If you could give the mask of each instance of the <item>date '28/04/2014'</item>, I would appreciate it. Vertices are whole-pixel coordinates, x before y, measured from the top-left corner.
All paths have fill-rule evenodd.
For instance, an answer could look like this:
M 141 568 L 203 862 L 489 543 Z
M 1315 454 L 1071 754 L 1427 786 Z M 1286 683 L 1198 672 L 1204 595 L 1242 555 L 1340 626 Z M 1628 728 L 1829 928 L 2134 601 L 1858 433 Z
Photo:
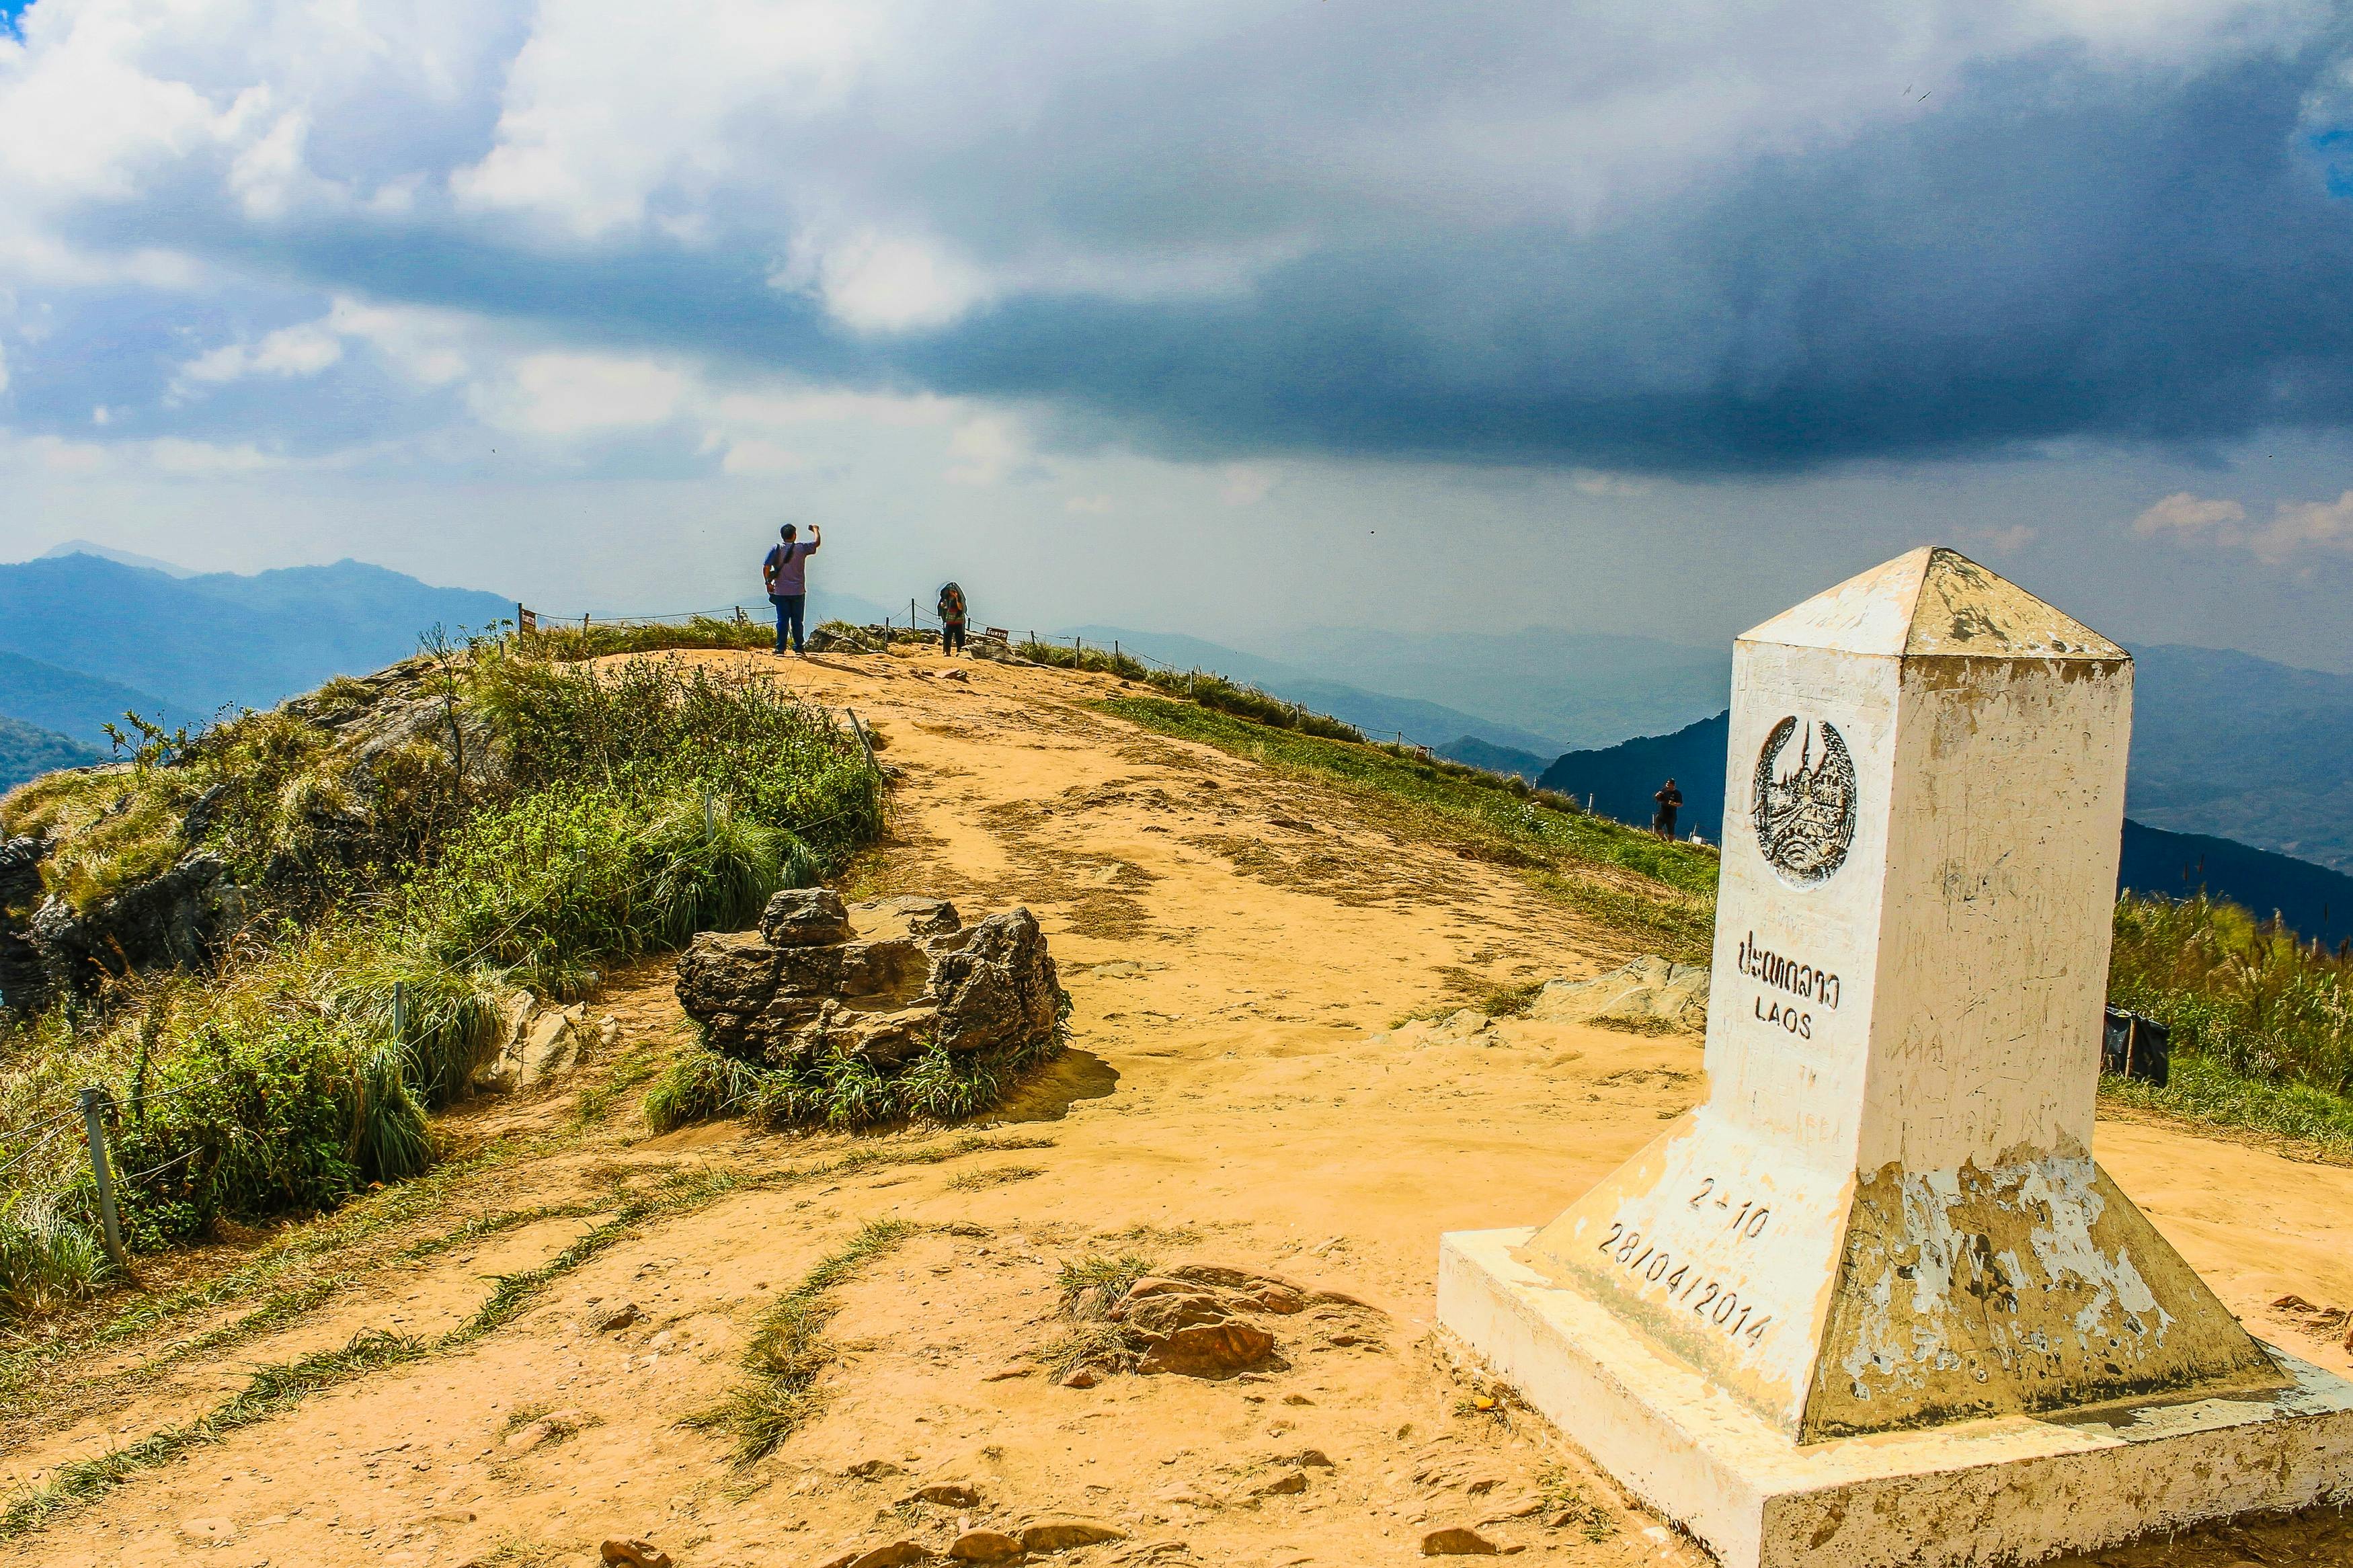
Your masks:
M 1736 1338 L 1744 1338 L 1752 1346 L 1760 1342 L 1772 1319 L 1759 1314 L 1701 1265 L 1675 1258 L 1670 1251 L 1646 1240 L 1641 1232 L 1614 1222 L 1598 1249 L 1644 1284 L 1662 1287 L 1672 1305 L 1686 1309 Z M 1770 1226 L 1771 1209 L 1751 1201 L 1735 1206 L 1714 1177 L 1705 1177 L 1686 1205 L 1693 1209 L 1716 1208 L 1729 1215 L 1721 1229 L 1735 1247 L 1759 1239 Z

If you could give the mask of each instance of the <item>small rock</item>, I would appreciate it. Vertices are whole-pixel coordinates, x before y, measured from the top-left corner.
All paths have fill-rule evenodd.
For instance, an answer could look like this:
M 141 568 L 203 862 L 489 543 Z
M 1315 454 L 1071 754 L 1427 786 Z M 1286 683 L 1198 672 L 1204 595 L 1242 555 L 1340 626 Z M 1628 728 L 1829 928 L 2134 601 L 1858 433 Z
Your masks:
M 849 1466 L 843 1473 L 849 1478 L 871 1480 L 907 1474 L 902 1467 L 886 1459 L 873 1458 Z
M 1086 1389 L 1095 1387 L 1100 1379 L 1093 1368 L 1082 1365 L 1064 1374 L 1059 1381 L 1062 1386 L 1076 1389 Z
M 547 1441 L 554 1435 L 551 1425 L 544 1417 L 529 1423 L 508 1434 L 503 1440 L 502 1447 L 512 1452 L 519 1455 L 530 1452 Z
M 1256 1496 L 1286 1496 L 1303 1494 L 1307 1489 L 1307 1479 L 1303 1471 L 1293 1471 L 1256 1489 Z
M 929 1549 L 915 1542 L 901 1540 L 866 1552 L 851 1560 L 847 1568 L 903 1568 L 907 1565 L 925 1561 L 934 1555 Z
M 962 1482 L 944 1482 L 924 1486 L 913 1493 L 911 1500 L 953 1508 L 972 1508 L 979 1505 L 982 1496 L 976 1488 Z
M 982 1381 L 990 1383 L 1029 1376 L 1039 1369 L 1030 1365 L 1023 1364 L 1005 1367 L 985 1375 Z
M 644 1315 L 634 1301 L 625 1301 L 599 1310 L 591 1317 L 592 1327 L 598 1332 L 613 1332 L 642 1321 Z
M 791 947 L 838 944 L 850 941 L 851 931 L 847 908 L 835 891 L 822 887 L 783 890 L 771 897 L 758 921 L 761 938 L 772 947 Z
M 645 1540 L 632 1538 L 604 1541 L 600 1548 L 601 1562 L 608 1568 L 672 1568 L 672 1560 L 667 1552 Z
M 232 1521 L 225 1518 L 192 1518 L 179 1521 L 177 1528 L 180 1534 L 193 1541 L 215 1543 L 226 1542 L 234 1537 L 236 1531 Z
M 1285 1405 L 1302 1406 L 1312 1405 L 1314 1402 L 1306 1395 L 1294 1393 L 1284 1395 L 1282 1402 Z
M 1308 1447 L 1283 1462 L 1301 1467 L 1330 1468 L 1335 1468 L 1333 1461 L 1320 1449 Z
M 1497 1554 L 1501 1549 L 1496 1544 L 1469 1529 L 1459 1527 L 1446 1527 L 1428 1532 L 1422 1539 L 1420 1549 L 1423 1555 Z
M 1021 1542 L 1015 1537 L 987 1529 L 970 1529 L 963 1531 L 951 1542 L 946 1554 L 950 1559 L 962 1562 L 995 1563 L 1022 1556 L 1025 1550 Z
M 620 1041 L 622 1030 L 617 1019 L 609 1013 L 601 1016 L 597 1025 L 597 1038 L 600 1050 L 608 1052 Z
M 1124 1539 L 1124 1532 L 1112 1525 L 1090 1520 L 1072 1518 L 1059 1518 L 1033 1521 L 1024 1525 L 1019 1531 L 1019 1542 L 1025 1550 L 1033 1552 L 1052 1552 Z
M 1464 1482 L 1464 1489 L 1472 1496 L 1484 1496 L 1501 1484 L 1501 1478 L 1489 1475 L 1477 1477 Z

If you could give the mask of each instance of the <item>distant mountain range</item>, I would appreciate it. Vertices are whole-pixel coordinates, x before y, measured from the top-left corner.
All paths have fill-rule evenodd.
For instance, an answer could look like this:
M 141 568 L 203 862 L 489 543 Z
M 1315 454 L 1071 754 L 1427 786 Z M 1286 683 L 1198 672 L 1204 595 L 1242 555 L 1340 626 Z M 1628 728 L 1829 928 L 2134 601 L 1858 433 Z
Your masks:
M 1728 647 L 1700 647 L 1653 638 L 1530 628 L 1493 633 L 1409 634 L 1350 629 L 1303 628 L 1273 636 L 1268 651 L 1310 675 L 1476 714 L 1490 729 L 1457 731 L 1550 757 L 1566 749 L 1608 745 L 1629 736 L 1668 730 L 1725 706 L 1731 680 Z M 1525 738 L 1514 742 L 1493 727 L 1504 725 Z M 1433 745 L 1453 737 L 1435 734 L 1422 742 Z
M 2203 889 L 2265 915 L 2277 910 L 2295 931 L 2333 943 L 2353 935 L 2353 875 L 2219 837 L 2167 831 L 2128 816 L 2124 828 L 2119 886 L 2179 897 Z M 1698 826 L 1712 843 L 1722 841 L 1729 727 L 1727 711 L 1665 735 L 1637 738 L 1613 747 L 1565 753 L 1543 772 L 1537 783 L 1584 802 L 1589 797 L 1596 810 L 1622 821 L 1647 825 L 1653 816 L 1653 794 L 1672 776 L 1685 797 L 1681 828 Z
M 2353 676 L 2299 669 L 2232 651 L 2160 645 L 2134 649 L 2137 665 L 2128 810 L 2151 826 L 2223 837 L 2353 873 Z
M 103 727 L 110 721 L 121 725 L 125 711 L 133 711 L 168 730 L 184 725 L 199 729 L 209 716 L 139 689 L 13 653 L 0 652 L 0 714 L 61 734 L 90 746 L 104 749 L 111 743 Z
M 1215 668 L 1384 735 L 1396 733 L 1471 764 L 1536 779 L 1566 752 L 1609 747 L 1631 735 L 1660 739 L 1725 707 L 1729 686 L 1729 654 L 1651 639 L 1531 631 L 1504 635 L 1417 636 L 1311 629 L 1277 637 L 1278 658 L 1191 639 L 1107 627 L 1080 628 L 1091 637 L 1113 636 L 1178 664 Z M 2136 648 L 2136 703 L 2127 806 L 2137 822 L 2173 832 L 2219 836 L 2353 874 L 2353 677 L 2295 668 L 2241 653 L 2158 643 Z
M 1377 739 L 1401 738 L 1409 742 L 1435 747 L 1456 737 L 1473 737 L 1491 745 L 1556 754 L 1564 748 L 1558 742 L 1506 722 L 1424 699 L 1373 690 L 1280 660 L 1178 634 L 1147 632 L 1110 626 L 1093 625 L 1061 628 L 1057 637 L 1078 636 L 1107 648 L 1116 640 L 1123 648 L 1181 669 L 1200 668 L 1256 686 L 1274 695 L 1340 719 Z
M 105 755 L 104 725 L 129 709 L 167 727 L 200 724 L 225 708 L 269 706 L 338 674 L 369 672 L 411 654 L 427 627 L 482 627 L 512 614 L 512 602 L 489 593 L 438 587 L 357 561 L 247 574 L 205 574 L 77 541 L 34 561 L 0 565 L 0 789 L 42 769 Z M 1187 636 L 1098 625 L 1064 630 L 1179 667 L 1208 668 L 1345 720 L 1377 737 L 1398 736 L 1476 765 L 1546 781 L 1627 820 L 1648 821 L 1651 793 L 1668 773 L 1678 775 L 1696 822 L 1720 822 L 1724 742 L 1721 715 L 1729 684 L 1729 652 L 1646 638 L 1546 631 L 1430 635 L 1307 627 L 1277 635 L 1272 654 L 1251 653 Z M 2339 929 L 2353 907 L 2333 882 L 2305 887 L 2283 855 L 2340 873 L 2353 870 L 2353 677 L 2292 668 L 2240 653 L 2158 644 L 2138 649 L 2126 874 L 2135 886 L 2180 885 L 2182 866 L 2205 865 L 2208 885 L 2274 889 L 2232 894 L 2263 909 L 2328 910 L 2327 928 Z M 819 591 L 811 618 L 881 619 L 884 605 Z
M 435 625 L 480 627 L 512 614 L 513 603 L 486 593 L 434 587 L 389 570 L 352 561 L 241 575 L 219 573 L 175 578 L 157 570 L 77 553 L 0 566 L 0 651 L 146 693 L 174 708 L 209 716 L 226 706 L 266 707 L 338 674 L 373 671 L 415 652 L 419 633 Z

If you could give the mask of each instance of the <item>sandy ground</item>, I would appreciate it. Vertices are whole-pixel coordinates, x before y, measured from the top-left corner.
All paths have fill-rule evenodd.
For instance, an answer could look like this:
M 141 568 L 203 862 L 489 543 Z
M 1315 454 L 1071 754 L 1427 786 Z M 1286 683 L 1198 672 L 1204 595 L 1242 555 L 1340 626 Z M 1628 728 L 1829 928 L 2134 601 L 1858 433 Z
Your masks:
M 189 1354 L 190 1336 L 233 1322 L 250 1300 L 67 1365 L 0 1429 L 6 1490 L 188 1417 L 240 1386 L 253 1367 L 340 1345 L 362 1328 L 435 1334 L 467 1318 L 501 1274 L 536 1267 L 591 1230 L 621 1196 L 713 1169 L 762 1173 L 766 1184 L 639 1226 L 466 1348 L 367 1374 L 133 1478 L 12 1543 L 11 1561 L 46 1564 L 591 1564 L 605 1537 L 649 1538 L 685 1568 L 819 1563 L 901 1539 L 942 1550 L 959 1529 L 1075 1514 L 1124 1532 L 1057 1562 L 1284 1564 L 1418 1562 L 1426 1531 L 1461 1525 L 1537 1563 L 1701 1564 L 1705 1554 L 1623 1500 L 1593 1465 L 1445 1360 L 1430 1322 L 1439 1233 L 1547 1220 L 1701 1095 L 1698 1040 L 1506 1020 L 1465 1039 L 1394 1020 L 1484 983 L 1596 973 L 1632 953 L 1498 867 L 1393 834 L 1339 795 L 1139 731 L 1083 706 L 1117 681 L 922 658 L 773 660 L 690 656 L 762 669 L 876 730 L 896 779 L 894 841 L 852 891 L 944 894 L 970 917 L 1018 902 L 1039 914 L 1074 1001 L 1075 1051 L 965 1152 L 958 1133 L 812 1139 L 747 1136 L 731 1125 L 647 1139 L 624 1109 L 576 1131 L 579 1084 L 461 1115 L 460 1135 L 540 1131 L 549 1152 L 458 1184 L 410 1237 L 533 1205 L 602 1205 L 376 1268 L 280 1328 Z M 2108 1124 L 2098 1151 L 2116 1176 L 2257 1332 L 2344 1373 L 2348 1359 L 2269 1301 L 2353 1305 L 2353 1174 L 2154 1125 Z M 1056 1334 L 1054 1279 L 1062 1260 L 1120 1250 L 1269 1270 L 1367 1302 L 1275 1319 L 1279 1368 L 1237 1382 L 1122 1375 L 1083 1391 L 1052 1384 L 1030 1358 Z M 680 1425 L 741 1381 L 737 1359 L 761 1308 L 873 1217 L 924 1226 L 837 1292 L 825 1414 L 767 1459 L 733 1468 L 725 1436 Z M 2108 1551 L 2112 1566 L 2353 1563 L 2353 1521 L 2330 1514 Z M 684 1040 L 664 969 L 622 977 L 596 1005 L 623 1023 L 623 1055 Z M 915 1159 L 830 1176 L 810 1173 L 856 1148 Z M 910 1501 L 917 1488 L 951 1480 L 978 1493 L 967 1503 Z M 532 1445 L 530 1419 L 553 1410 L 575 1429 Z M 639 1321 L 605 1331 L 595 1321 L 626 1300 Z

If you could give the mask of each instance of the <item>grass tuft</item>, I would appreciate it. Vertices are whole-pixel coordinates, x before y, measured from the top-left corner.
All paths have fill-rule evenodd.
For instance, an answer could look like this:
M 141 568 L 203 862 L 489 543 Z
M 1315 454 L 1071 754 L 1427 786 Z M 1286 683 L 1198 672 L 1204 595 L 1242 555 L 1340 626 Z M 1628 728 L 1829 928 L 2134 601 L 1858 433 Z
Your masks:
M 1125 1325 L 1109 1321 L 1106 1314 L 1137 1280 L 1155 1271 L 1157 1260 L 1145 1254 L 1131 1251 L 1114 1255 L 1096 1253 L 1062 1263 L 1056 1281 L 1065 1331 L 1039 1350 L 1039 1359 L 1057 1377 L 1084 1365 L 1117 1373 L 1131 1370 L 1140 1359 L 1145 1345 Z
M 733 1390 L 720 1405 L 687 1420 L 691 1427 L 726 1431 L 734 1438 L 733 1463 L 739 1470 L 767 1456 L 821 1414 L 826 1398 L 818 1380 L 837 1356 L 823 1333 L 836 1309 L 828 1297 L 875 1258 L 902 1245 L 919 1227 L 892 1217 L 870 1221 L 845 1244 L 815 1265 L 796 1287 L 765 1311 L 741 1361 L 750 1378 Z

